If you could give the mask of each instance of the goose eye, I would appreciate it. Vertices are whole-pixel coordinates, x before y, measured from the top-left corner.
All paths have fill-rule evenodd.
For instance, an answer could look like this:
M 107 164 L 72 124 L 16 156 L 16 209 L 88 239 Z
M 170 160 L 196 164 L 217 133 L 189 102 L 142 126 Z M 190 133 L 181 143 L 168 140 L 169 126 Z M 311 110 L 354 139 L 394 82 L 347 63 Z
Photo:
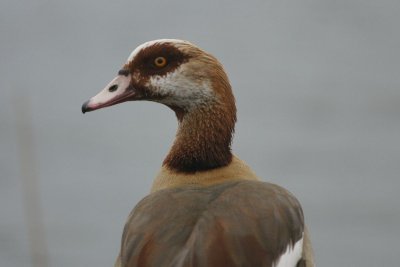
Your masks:
M 162 57 L 157 57 L 156 59 L 155 57 L 154 64 L 155 66 L 159 68 L 164 67 L 167 63 L 167 62 L 166 58 Z

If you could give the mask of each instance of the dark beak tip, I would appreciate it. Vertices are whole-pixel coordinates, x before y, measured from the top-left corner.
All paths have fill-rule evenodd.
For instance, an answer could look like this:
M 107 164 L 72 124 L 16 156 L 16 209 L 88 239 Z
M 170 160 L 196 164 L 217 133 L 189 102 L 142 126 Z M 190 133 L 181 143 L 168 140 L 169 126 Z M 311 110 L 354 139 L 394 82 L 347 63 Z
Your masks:
M 84 102 L 81 108 L 81 110 L 83 114 L 91 110 L 88 108 L 89 99 L 88 101 Z

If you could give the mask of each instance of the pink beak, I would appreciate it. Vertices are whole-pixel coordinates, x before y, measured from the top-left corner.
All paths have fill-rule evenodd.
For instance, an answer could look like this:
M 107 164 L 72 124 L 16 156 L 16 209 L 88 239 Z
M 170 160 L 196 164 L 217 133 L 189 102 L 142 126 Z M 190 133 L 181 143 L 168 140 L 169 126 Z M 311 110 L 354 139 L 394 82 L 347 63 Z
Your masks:
M 131 75 L 129 74 L 125 75 L 125 74 L 120 74 L 116 77 L 101 91 L 96 95 L 87 101 L 82 105 L 82 111 L 83 113 L 114 105 L 120 103 L 131 100 L 134 100 L 137 93 L 135 89 L 130 85 L 131 79 Z

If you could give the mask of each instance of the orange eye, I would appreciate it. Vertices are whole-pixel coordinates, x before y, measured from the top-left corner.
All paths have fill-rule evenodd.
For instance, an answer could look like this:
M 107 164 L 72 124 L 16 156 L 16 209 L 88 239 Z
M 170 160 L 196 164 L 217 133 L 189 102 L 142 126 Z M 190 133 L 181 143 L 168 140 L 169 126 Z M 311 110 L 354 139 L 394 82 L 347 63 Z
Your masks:
M 166 58 L 162 57 L 157 57 L 156 59 L 155 57 L 154 64 L 155 66 L 159 68 L 164 67 L 167 63 L 167 62 Z

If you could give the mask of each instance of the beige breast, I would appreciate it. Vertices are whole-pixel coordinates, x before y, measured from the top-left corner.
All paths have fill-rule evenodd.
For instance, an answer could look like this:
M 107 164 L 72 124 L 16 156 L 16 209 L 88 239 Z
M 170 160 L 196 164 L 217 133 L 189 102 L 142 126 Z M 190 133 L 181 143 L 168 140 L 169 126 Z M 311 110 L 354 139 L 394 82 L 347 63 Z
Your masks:
M 201 185 L 206 186 L 215 184 L 219 184 L 224 182 L 243 179 L 244 180 L 260 180 L 257 176 L 246 163 L 235 156 L 233 156 L 232 161 L 229 165 L 219 168 L 205 171 L 190 173 L 183 173 L 174 171 L 165 166 L 163 166 L 158 174 L 155 179 L 152 187 L 151 192 L 155 192 L 162 189 L 171 188 L 177 187 L 185 185 Z

